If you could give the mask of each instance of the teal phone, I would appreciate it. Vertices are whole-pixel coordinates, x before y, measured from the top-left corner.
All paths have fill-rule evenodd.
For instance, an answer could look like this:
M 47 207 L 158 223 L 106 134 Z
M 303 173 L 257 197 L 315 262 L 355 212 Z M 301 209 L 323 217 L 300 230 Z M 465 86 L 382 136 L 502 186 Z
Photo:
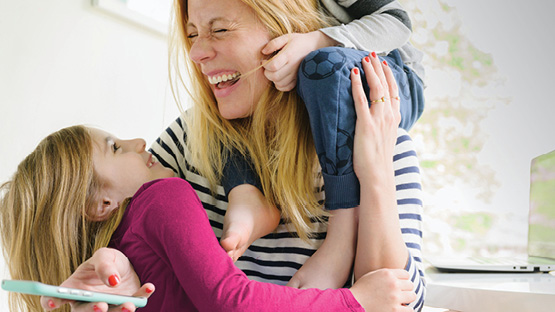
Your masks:
M 1 286 L 3 290 L 34 295 L 53 297 L 78 301 L 93 302 L 105 302 L 114 305 L 119 305 L 128 302 L 133 303 L 137 308 L 144 307 L 147 303 L 147 298 L 118 295 L 64 287 L 49 285 L 34 281 L 18 280 L 2 280 Z

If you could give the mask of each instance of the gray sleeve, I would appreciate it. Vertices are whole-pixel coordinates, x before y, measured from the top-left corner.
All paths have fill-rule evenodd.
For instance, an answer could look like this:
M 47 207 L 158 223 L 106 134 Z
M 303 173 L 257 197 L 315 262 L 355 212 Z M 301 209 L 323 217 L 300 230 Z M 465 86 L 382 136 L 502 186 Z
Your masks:
M 368 51 L 373 51 L 386 54 L 393 50 L 401 47 L 408 42 L 411 35 L 411 23 L 407 13 L 398 1 L 386 0 L 343 0 L 338 1 L 322 0 L 322 4 L 330 14 L 343 24 L 321 29 L 324 34 L 335 40 L 345 47 Z

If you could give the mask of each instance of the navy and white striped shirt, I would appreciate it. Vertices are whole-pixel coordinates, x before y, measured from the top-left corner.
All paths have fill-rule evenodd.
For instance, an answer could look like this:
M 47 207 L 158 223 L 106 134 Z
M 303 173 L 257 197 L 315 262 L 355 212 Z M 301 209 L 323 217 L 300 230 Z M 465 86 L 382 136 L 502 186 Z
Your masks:
M 402 235 L 410 253 L 406 269 L 409 273 L 417 294 L 417 300 L 410 305 L 417 311 L 421 309 L 424 301 L 425 289 L 421 252 L 422 240 L 422 195 L 419 165 L 413 142 L 405 130 L 399 129 L 397 142 L 394 153 L 394 164 L 397 200 Z M 312 224 L 312 230 L 314 234 L 309 243 L 303 241 L 297 237 L 293 226 L 281 222 L 276 231 L 255 241 L 235 264 L 244 271 L 250 279 L 270 283 L 285 285 L 295 273 L 323 242 L 326 231 L 326 225 L 315 220 Z M 151 151 L 164 166 L 171 168 L 176 172 L 178 176 L 188 181 L 196 191 L 207 213 L 214 232 L 219 239 L 222 234 L 224 218 L 228 203 L 222 186 L 217 186 L 216 195 L 211 194 L 208 180 L 198 174 L 190 164 L 190 155 L 186 147 L 186 135 L 183 118 L 178 118 L 161 135 L 151 147 Z M 324 199 L 323 187 L 319 187 L 319 198 Z

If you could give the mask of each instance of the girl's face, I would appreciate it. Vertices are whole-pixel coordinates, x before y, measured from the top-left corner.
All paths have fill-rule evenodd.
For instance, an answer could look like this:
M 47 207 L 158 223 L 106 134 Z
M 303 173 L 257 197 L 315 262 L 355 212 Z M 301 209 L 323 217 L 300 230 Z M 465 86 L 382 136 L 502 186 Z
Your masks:
M 143 139 L 121 140 L 101 130 L 95 129 L 89 129 L 93 140 L 93 159 L 95 171 L 99 176 L 101 181 L 105 182 L 101 192 L 101 196 L 109 196 L 109 199 L 114 201 L 118 205 L 126 198 L 133 196 L 143 184 L 156 179 L 174 177 L 174 172 L 170 169 L 166 168 L 154 160 L 152 155 L 145 150 L 146 143 Z
M 261 65 L 264 57 L 260 50 L 270 41 L 269 33 L 256 16 L 252 9 L 239 0 L 189 0 L 187 9 L 189 18 L 186 28 L 186 34 L 192 44 L 190 56 L 203 73 L 204 77 L 209 83 L 217 101 L 219 112 L 224 119 L 233 119 L 246 117 L 251 115 L 255 105 L 271 82 L 264 76 L 262 67 L 251 74 L 245 75 Z

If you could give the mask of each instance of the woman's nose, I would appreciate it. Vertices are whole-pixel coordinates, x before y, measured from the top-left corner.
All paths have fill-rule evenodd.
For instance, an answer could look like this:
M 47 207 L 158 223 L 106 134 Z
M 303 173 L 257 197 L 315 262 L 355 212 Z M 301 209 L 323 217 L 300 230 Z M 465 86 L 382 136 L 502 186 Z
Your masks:
M 216 55 L 215 50 L 213 46 L 213 42 L 208 38 L 198 36 L 192 46 L 191 45 L 190 56 L 194 63 L 200 64 L 205 62 L 211 59 Z

